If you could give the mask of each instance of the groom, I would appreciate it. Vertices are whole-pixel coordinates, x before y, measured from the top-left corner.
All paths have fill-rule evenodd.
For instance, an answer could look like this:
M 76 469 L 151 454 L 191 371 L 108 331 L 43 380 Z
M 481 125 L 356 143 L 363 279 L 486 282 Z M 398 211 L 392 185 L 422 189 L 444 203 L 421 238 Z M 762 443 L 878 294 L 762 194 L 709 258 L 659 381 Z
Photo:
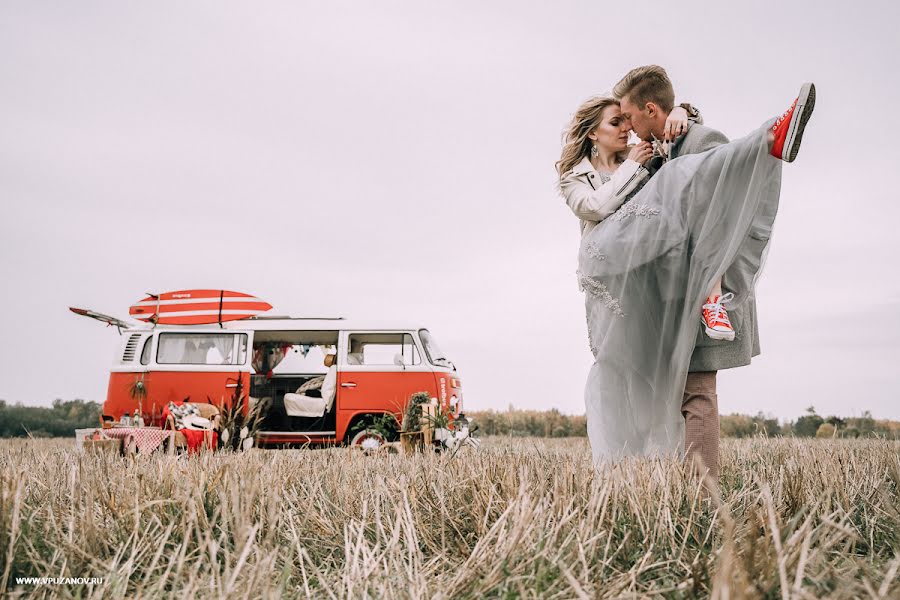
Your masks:
M 717 370 L 749 365 L 753 356 L 760 354 L 755 295 L 751 295 L 748 302 L 727 310 L 736 335 L 733 341 L 714 340 L 704 335 L 702 326 L 698 327 L 696 345 L 692 355 L 682 402 L 682 413 L 685 420 L 685 461 L 701 470 L 705 467 L 713 479 L 718 481 L 719 469 L 719 418 L 716 388 Z M 673 108 L 675 95 L 671 81 L 663 67 L 652 65 L 633 69 L 614 86 L 613 93 L 620 102 L 623 116 L 628 119 L 634 132 L 644 141 L 664 140 L 666 120 Z M 697 123 L 691 123 L 687 133 L 675 139 L 668 150 L 668 156 L 652 159 L 648 167 L 652 173 L 666 160 L 679 156 L 703 152 L 729 141 L 721 132 Z M 690 115 L 693 109 L 686 107 Z

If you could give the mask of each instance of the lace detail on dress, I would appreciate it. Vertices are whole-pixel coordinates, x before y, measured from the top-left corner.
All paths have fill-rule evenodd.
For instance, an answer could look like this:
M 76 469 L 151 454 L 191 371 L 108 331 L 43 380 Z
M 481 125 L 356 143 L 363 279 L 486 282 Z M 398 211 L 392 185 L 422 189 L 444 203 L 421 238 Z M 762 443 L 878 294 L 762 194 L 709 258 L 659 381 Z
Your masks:
M 638 204 L 631 202 L 625 202 L 611 217 L 613 220 L 620 221 L 632 216 L 637 216 L 649 218 L 660 214 L 660 209 L 648 205 Z
M 599 261 L 606 260 L 606 255 L 601 253 L 599 244 L 596 242 L 589 242 L 585 248 L 585 252 L 591 257 Z
M 619 300 L 613 297 L 606 286 L 594 278 L 585 276 L 579 272 L 578 276 L 581 287 L 588 293 L 597 298 L 611 311 L 617 316 L 624 317 L 625 315 L 621 308 Z
M 589 313 L 586 313 L 586 319 L 588 336 L 589 348 L 593 356 L 596 357 L 598 353 L 598 348 L 595 347 L 593 343 L 593 337 L 591 328 L 590 323 Z

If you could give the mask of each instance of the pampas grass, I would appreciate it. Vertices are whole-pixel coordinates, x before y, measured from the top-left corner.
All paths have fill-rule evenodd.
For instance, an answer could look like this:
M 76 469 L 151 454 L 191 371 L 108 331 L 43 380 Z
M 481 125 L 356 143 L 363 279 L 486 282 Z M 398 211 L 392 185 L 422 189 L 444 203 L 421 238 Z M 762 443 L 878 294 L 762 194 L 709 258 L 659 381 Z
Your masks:
M 552 440 L 489 438 L 479 450 L 463 449 L 456 455 L 367 455 L 351 449 L 273 450 L 179 456 L 153 455 L 130 461 L 106 454 L 78 453 L 69 440 L 0 441 L 0 581 L 9 594 L 110 598 L 158 597 L 485 598 L 719 597 L 726 598 L 900 597 L 900 443 L 875 440 L 724 440 L 720 496 L 705 493 L 702 484 L 673 461 L 632 461 L 594 471 L 585 439 Z M 103 577 L 102 585 L 17 586 L 16 576 Z

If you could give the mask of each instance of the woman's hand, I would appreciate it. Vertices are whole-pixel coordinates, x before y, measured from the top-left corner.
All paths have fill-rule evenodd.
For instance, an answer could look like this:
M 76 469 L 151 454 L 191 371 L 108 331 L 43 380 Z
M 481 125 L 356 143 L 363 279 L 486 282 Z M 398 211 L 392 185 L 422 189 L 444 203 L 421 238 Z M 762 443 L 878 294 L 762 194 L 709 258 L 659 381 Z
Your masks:
M 643 141 L 633 146 L 632 146 L 627 157 L 628 158 L 642 164 L 651 158 L 653 154 L 653 150 L 652 146 L 649 142 Z
M 670 141 L 681 135 L 687 133 L 688 129 L 688 115 L 687 110 L 680 106 L 675 106 L 666 120 L 664 130 L 664 140 Z

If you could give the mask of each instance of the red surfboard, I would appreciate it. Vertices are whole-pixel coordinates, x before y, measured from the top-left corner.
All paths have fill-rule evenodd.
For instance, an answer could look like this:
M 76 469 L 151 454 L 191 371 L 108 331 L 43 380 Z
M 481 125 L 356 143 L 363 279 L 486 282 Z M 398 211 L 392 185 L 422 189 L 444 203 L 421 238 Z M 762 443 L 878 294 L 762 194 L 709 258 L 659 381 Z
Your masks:
M 149 295 L 130 307 L 129 312 L 130 316 L 139 320 L 161 324 L 185 325 L 202 324 L 211 324 L 248 318 L 269 310 L 273 307 L 266 302 L 248 294 L 224 290 L 184 290 L 153 295 Z

